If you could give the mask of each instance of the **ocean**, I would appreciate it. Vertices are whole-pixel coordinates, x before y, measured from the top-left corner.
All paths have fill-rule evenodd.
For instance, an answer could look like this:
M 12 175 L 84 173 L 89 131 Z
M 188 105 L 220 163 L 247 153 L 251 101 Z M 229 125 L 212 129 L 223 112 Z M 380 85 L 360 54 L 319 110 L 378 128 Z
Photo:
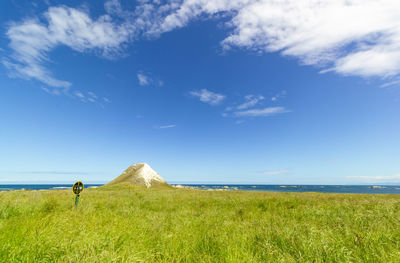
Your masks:
M 347 193 L 370 194 L 400 194 L 400 185 L 246 185 L 224 185 L 220 184 L 216 185 L 196 184 L 186 184 L 184 185 L 204 190 L 213 189 L 239 190 L 244 191 L 263 191 L 286 192 L 308 192 L 331 193 Z
M 0 191 L 5 191 L 20 190 L 24 189 L 25 190 L 50 190 L 71 189 L 72 192 L 72 184 L 6 184 L 4 185 L 0 185 Z M 103 185 L 101 184 L 89 184 L 85 185 L 85 188 L 97 187 Z
M 263 191 L 286 192 L 308 192 L 331 193 L 347 193 L 370 194 L 400 194 L 400 185 L 347 185 L 252 185 L 248 184 L 244 185 L 233 184 L 235 185 L 227 184 L 180 184 L 183 186 L 188 186 L 196 189 L 209 190 L 222 190 L 233 191 L 237 190 L 244 191 Z M 7 185 L 0 185 L 0 191 L 4 191 L 19 190 L 23 189 L 28 190 L 47 190 L 68 189 L 72 189 L 72 184 L 15 184 L 13 185 L 9 184 Z M 84 186 L 88 188 L 101 186 L 101 184 L 88 184 Z

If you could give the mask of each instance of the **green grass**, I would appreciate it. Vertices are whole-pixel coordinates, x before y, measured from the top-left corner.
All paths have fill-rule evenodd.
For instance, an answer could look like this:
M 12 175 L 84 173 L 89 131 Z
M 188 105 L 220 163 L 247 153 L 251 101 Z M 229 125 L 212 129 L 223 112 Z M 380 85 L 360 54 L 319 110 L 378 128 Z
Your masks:
M 0 262 L 400 262 L 400 196 L 388 195 L 327 194 L 309 193 L 227 192 L 174 189 L 147 189 L 124 186 L 111 186 L 106 188 L 86 189 L 82 194 L 78 209 L 74 209 L 74 197 L 71 190 L 0 192 Z

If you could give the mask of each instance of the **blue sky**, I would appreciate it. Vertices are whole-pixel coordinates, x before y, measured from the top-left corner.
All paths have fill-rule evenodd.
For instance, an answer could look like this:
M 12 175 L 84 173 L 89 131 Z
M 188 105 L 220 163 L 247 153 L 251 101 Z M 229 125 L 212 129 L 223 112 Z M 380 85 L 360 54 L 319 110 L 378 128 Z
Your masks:
M 400 44 L 400 4 L 396 1 L 327 1 L 322 4 L 317 1 L 229 1 L 221 0 L 165 1 L 95 1 L 2 1 L 0 11 L 0 183 L 32 182 L 69 183 L 79 179 L 89 183 L 100 183 L 112 180 L 132 163 L 147 162 L 170 183 L 206 183 L 328 184 L 400 183 Z

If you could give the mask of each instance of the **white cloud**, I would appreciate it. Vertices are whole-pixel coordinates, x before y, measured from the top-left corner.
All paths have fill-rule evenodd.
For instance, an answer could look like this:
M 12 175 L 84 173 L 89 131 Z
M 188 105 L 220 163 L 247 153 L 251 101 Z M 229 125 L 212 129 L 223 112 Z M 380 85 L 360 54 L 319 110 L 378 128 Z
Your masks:
M 99 98 L 94 92 L 88 91 L 90 92 L 74 91 L 72 96 L 79 99 L 81 101 L 87 103 L 85 102 L 99 103 L 102 107 L 102 102 L 106 103 L 110 103 L 110 101 L 108 98 L 104 97 L 99 99 Z M 46 91 L 47 88 L 41 88 L 44 89 Z M 56 90 L 55 88 L 54 90 Z M 58 95 L 57 93 L 56 95 Z
M 57 95 L 57 96 L 62 94 L 63 93 L 59 90 L 61 89 L 54 88 L 50 88 L 42 86 L 40 88 L 44 91 L 52 95 Z
M 85 98 L 85 97 L 82 92 L 77 91 L 73 93 L 76 94 L 74 95 L 80 99 L 84 100 Z
M 94 99 L 97 99 L 98 98 L 96 94 L 93 92 L 89 91 L 88 94 L 88 95 Z
M 87 99 L 89 102 L 93 102 L 93 103 L 98 101 L 98 96 L 93 92 L 90 91 L 86 93 L 88 94 Z
M 263 173 L 266 175 L 276 175 L 285 174 L 289 173 L 289 170 L 275 170 L 273 171 L 269 171 Z
M 253 117 L 268 116 L 285 113 L 289 112 L 291 112 L 283 107 L 267 107 L 265 108 L 257 109 L 253 109 L 241 111 L 237 111 L 233 114 L 237 117 Z
M 72 84 L 68 81 L 54 77 L 48 65 L 51 61 L 49 57 L 50 52 L 59 46 L 66 46 L 77 52 L 88 52 L 107 58 L 114 58 L 120 56 L 124 45 L 135 39 L 142 37 L 153 37 L 172 30 L 186 26 L 193 20 L 218 17 L 222 14 L 226 19 L 226 24 L 231 30 L 221 44 L 225 50 L 237 47 L 262 52 L 278 52 L 283 55 L 297 58 L 303 64 L 318 66 L 322 72 L 332 71 L 344 75 L 354 75 L 366 77 L 375 76 L 386 78 L 400 75 L 400 0 L 310 0 L 306 1 L 296 0 L 172 0 L 167 2 L 155 1 L 139 1 L 139 5 L 132 11 L 125 11 L 117 0 L 112 0 L 105 3 L 106 14 L 96 18 L 90 15 L 86 9 L 77 9 L 64 6 L 50 7 L 43 15 L 18 22 L 10 23 L 7 32 L 10 43 L 11 54 L 7 57 L 2 58 L 1 62 L 8 68 L 10 76 L 37 80 L 51 87 L 67 90 Z M 278 98 L 272 97 L 273 102 Z
M 248 95 L 246 96 L 245 97 L 245 102 L 237 107 L 238 110 L 243 110 L 254 106 L 260 101 L 264 99 L 264 97 L 262 96 Z
M 224 95 L 213 92 L 206 89 L 202 89 L 199 91 L 191 91 L 190 94 L 195 97 L 198 97 L 202 102 L 207 103 L 211 105 L 217 105 L 221 103 L 225 98 L 225 96 Z
M 164 82 L 160 80 L 155 77 L 149 75 L 152 75 L 150 74 L 146 74 L 142 72 L 139 72 L 137 75 L 138 80 L 139 84 L 139 85 L 144 86 L 154 85 L 159 87 L 163 86 Z
M 292 56 L 298 58 L 302 64 L 316 65 L 324 70 L 331 70 L 343 75 L 376 76 L 385 77 L 400 74 L 400 2 L 396 0 L 312 0 L 306 1 L 288 0 L 185 0 L 183 1 L 172 1 L 167 4 L 147 7 L 146 17 L 151 18 L 148 26 L 147 33 L 155 35 L 185 26 L 192 20 L 223 14 L 231 18 L 226 24 L 234 29 L 222 42 L 222 46 L 228 50 L 233 47 L 239 47 L 264 52 L 279 52 L 285 56 Z
M 265 99 L 264 96 L 258 95 L 259 96 L 253 95 L 245 95 L 245 102 L 235 107 L 231 106 L 225 108 L 225 110 L 222 114 L 223 117 L 250 117 L 269 116 L 288 112 L 290 111 L 282 107 L 273 107 L 253 108 L 258 104 Z M 274 96 L 271 101 L 274 101 L 281 97 L 283 97 L 286 95 L 286 91 L 282 91 Z M 237 119 L 236 124 L 242 123 L 243 121 Z
M 171 125 L 167 125 L 159 126 L 160 129 L 164 129 L 173 128 L 177 126 L 173 124 L 172 124 Z
M 10 70 L 10 76 L 28 79 L 35 79 L 51 87 L 67 89 L 72 84 L 68 81 L 60 80 L 53 76 L 51 72 L 46 65 L 50 61 L 49 57 L 49 53 L 58 46 L 66 46 L 77 52 L 91 52 L 106 58 L 113 58 L 121 54 L 122 46 L 124 43 L 128 42 L 134 30 L 134 26 L 130 23 L 123 22 L 119 23 L 113 21 L 112 17 L 108 14 L 101 16 L 96 19 L 92 19 L 87 11 L 63 6 L 51 7 L 44 13 L 42 20 L 36 17 L 19 22 L 15 22 L 11 23 L 7 31 L 7 36 L 10 40 L 9 46 L 12 51 L 10 57 L 2 59 L 2 63 Z
M 145 86 L 150 84 L 150 80 L 147 76 L 142 73 L 138 73 L 137 76 L 139 83 L 141 86 Z
M 400 181 L 400 174 L 396 175 L 390 176 L 348 176 L 345 178 L 351 179 L 355 179 L 364 181 L 369 182 L 385 182 L 396 181 Z
M 284 98 L 286 96 L 287 92 L 286 90 L 282 90 L 282 91 L 276 94 L 276 95 L 271 98 L 271 101 L 275 101 L 274 102 L 278 100 L 279 99 Z
M 381 88 L 385 88 L 393 86 L 399 86 L 400 84 L 400 79 L 395 79 L 391 81 L 385 83 L 380 86 Z

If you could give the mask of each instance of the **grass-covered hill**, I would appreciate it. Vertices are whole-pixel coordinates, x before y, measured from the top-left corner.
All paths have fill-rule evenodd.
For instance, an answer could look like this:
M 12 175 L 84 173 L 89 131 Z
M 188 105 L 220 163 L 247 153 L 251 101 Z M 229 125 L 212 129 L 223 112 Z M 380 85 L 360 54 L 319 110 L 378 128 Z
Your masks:
M 78 209 L 74 209 L 74 197 L 71 190 L 29 191 L 0 192 L 0 262 L 6 262 L 400 262 L 400 196 L 382 195 L 250 192 L 228 191 L 209 191 L 163 188 L 145 188 L 117 185 L 95 189 L 85 189 L 81 196 Z

